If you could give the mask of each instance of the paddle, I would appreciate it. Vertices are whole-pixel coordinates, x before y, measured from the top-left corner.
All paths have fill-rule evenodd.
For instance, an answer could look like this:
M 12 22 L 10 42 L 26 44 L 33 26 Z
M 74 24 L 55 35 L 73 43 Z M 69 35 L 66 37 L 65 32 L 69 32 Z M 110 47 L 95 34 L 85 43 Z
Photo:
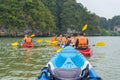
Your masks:
M 99 42 L 98 42 L 95 44 L 91 46 L 96 46 L 100 47 L 105 46 L 105 42 L 101 41 Z M 60 49 L 56 50 L 57 53 L 61 51 L 63 48 L 58 48 Z
M 50 40 L 45 40 L 45 42 L 50 43 L 52 41 Z
M 57 44 L 58 42 L 59 41 L 55 41 L 51 42 L 51 44 Z
M 36 42 L 40 43 L 44 41 L 42 40 L 38 39 L 40 40 L 36 40 Z
M 33 38 L 31 37 L 35 37 L 35 34 L 32 34 L 30 37 Z
M 98 42 L 95 44 L 91 46 L 96 46 L 101 47 L 106 45 L 105 42 L 101 41 L 99 42 Z
M 53 41 L 53 42 L 50 40 L 45 40 L 45 42 L 53 44 L 57 44 L 59 42 L 57 41 Z
M 59 48 L 61 49 L 56 50 L 57 53 L 61 51 L 63 48 Z
M 10 44 L 14 47 L 19 45 L 19 43 L 18 42 L 14 42 Z
M 88 25 L 86 24 L 82 27 L 82 31 L 85 31 L 88 27 Z

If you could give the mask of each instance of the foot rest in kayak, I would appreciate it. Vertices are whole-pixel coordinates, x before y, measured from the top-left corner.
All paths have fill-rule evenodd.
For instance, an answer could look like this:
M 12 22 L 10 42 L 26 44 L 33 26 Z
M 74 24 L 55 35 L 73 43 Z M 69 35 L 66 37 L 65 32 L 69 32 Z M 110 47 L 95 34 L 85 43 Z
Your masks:
M 58 80 L 77 80 L 86 79 L 88 77 L 89 73 L 89 68 L 88 70 L 89 66 L 88 64 L 84 70 L 82 70 L 79 68 L 63 69 L 65 68 L 56 68 L 53 70 L 51 70 L 51 67 L 48 63 L 48 70 L 50 74 L 50 80 L 55 80 L 53 79 Z
M 80 68 L 66 69 L 60 68 L 56 68 L 55 70 L 54 68 L 54 73 L 58 79 L 63 80 L 75 80 L 80 76 L 82 72 Z

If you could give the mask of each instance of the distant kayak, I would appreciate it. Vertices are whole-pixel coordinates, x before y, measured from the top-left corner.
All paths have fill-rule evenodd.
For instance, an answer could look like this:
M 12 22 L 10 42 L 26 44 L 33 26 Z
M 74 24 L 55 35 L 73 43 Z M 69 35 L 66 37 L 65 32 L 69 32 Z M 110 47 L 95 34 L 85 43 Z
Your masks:
M 88 48 L 84 50 L 78 50 L 81 54 L 87 57 L 93 56 L 92 55 L 92 49 L 90 48 Z
M 39 76 L 36 80 L 102 80 L 98 75 L 92 66 L 84 56 L 82 55 L 75 49 L 72 47 L 68 46 L 66 47 L 61 51 L 52 57 L 50 61 L 47 63 L 46 67 L 45 67 L 41 70 L 41 74 Z
M 32 43 L 27 44 L 29 43 L 23 43 L 20 45 L 24 48 L 33 48 L 34 46 L 34 44 Z

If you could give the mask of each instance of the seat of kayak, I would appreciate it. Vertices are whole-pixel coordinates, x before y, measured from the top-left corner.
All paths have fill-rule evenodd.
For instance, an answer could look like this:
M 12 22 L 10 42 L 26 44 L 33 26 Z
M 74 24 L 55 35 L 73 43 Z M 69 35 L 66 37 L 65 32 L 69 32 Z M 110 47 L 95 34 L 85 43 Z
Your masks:
M 56 68 L 55 70 L 54 68 L 54 73 L 58 79 L 63 80 L 75 80 L 79 77 L 82 72 L 80 68 L 66 69 L 60 68 Z
M 88 64 L 84 70 L 81 70 L 81 68 L 76 68 L 68 69 L 60 68 L 56 68 L 53 70 L 51 70 L 51 67 L 49 63 L 48 68 L 48 70 L 50 73 L 52 79 L 55 80 L 53 79 L 58 80 L 77 80 L 86 79 L 88 77 L 89 73 L 89 66 Z

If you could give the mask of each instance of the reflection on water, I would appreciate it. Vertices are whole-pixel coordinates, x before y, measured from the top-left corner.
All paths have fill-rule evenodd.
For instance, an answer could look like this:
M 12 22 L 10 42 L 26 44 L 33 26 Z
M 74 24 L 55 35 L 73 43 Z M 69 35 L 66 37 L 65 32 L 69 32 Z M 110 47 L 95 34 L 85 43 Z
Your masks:
M 43 68 L 50 59 L 56 52 L 57 49 L 59 49 L 59 47 L 53 47 L 47 45 L 49 44 L 45 43 L 35 43 L 36 47 L 31 49 L 29 48 L 21 48 L 20 46 L 14 47 L 13 48 L 10 44 L 15 41 L 19 41 L 21 39 L 17 38 L 1 38 L 0 41 L 0 80 L 35 80 L 36 78 L 39 74 L 41 68 Z M 101 77 L 104 79 L 102 80 L 120 80 L 119 76 L 120 74 L 120 68 L 119 70 L 120 64 L 120 47 L 119 49 L 120 45 L 119 43 L 120 39 L 119 37 L 89 37 L 89 40 L 91 45 L 95 43 L 100 41 L 104 41 L 106 44 L 107 45 L 103 47 L 99 47 L 91 46 L 91 47 L 93 50 L 93 55 L 91 58 L 87 58 Z
M 26 63 L 30 63 L 31 62 L 32 54 L 32 48 L 25 48 L 25 52 L 26 60 L 25 59 Z

